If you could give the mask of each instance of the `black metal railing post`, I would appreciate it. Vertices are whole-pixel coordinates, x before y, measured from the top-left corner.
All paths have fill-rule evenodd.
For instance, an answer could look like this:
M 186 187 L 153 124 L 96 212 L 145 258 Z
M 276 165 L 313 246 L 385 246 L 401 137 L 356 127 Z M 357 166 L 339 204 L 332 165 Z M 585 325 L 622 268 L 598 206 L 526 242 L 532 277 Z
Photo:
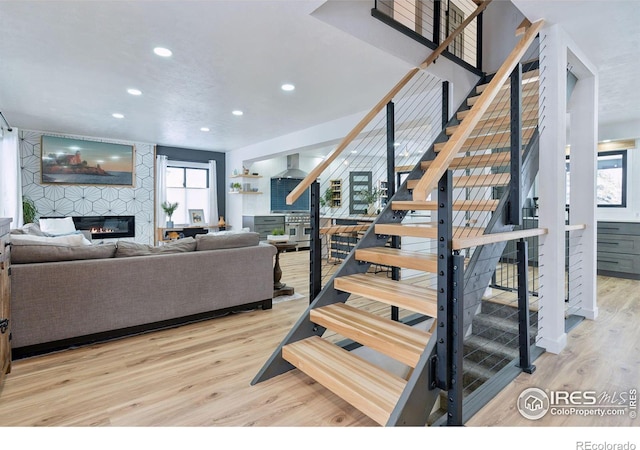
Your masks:
M 482 44 L 483 40 L 483 11 L 476 17 L 476 68 L 482 72 L 483 54 L 483 48 Z
M 463 425 L 463 378 L 464 374 L 463 370 L 464 338 L 464 265 L 465 257 L 457 250 L 453 256 L 452 293 L 452 303 L 450 304 L 451 318 L 451 325 L 449 341 L 451 343 L 450 348 L 450 386 L 447 395 L 447 426 L 459 426 Z
M 511 109 L 510 126 L 510 148 L 511 154 L 510 173 L 509 196 L 507 220 L 507 224 L 518 225 L 522 225 L 521 184 L 522 156 L 522 65 L 518 64 L 514 69 L 510 78 Z
M 386 112 L 386 128 L 387 138 L 386 145 L 387 167 L 387 203 L 392 198 L 396 191 L 395 178 L 395 104 L 391 101 L 387 103 Z M 400 269 L 397 267 L 391 267 L 391 274 L 392 280 L 398 281 L 400 278 Z M 399 321 L 399 308 L 396 306 L 391 306 L 391 319 L 395 321 Z M 398 236 L 392 236 L 390 244 L 392 248 L 400 248 L 400 241 Z
M 525 239 L 521 239 L 517 242 L 518 276 L 518 311 L 519 333 L 519 367 L 525 372 L 530 374 L 535 371 L 535 367 L 531 362 L 530 339 L 529 297 L 528 274 L 528 244 Z
M 310 274 L 309 297 L 309 303 L 312 303 L 313 301 L 320 292 L 322 288 L 321 282 L 322 274 L 322 256 L 320 230 L 320 185 L 318 181 L 314 181 L 310 187 L 310 224 L 311 228 L 310 245 Z
M 442 84 L 442 128 L 444 129 L 449 121 L 450 108 L 449 99 L 449 81 L 443 81 Z
M 451 344 L 450 339 L 452 324 L 452 315 L 450 309 L 453 297 L 451 291 L 453 271 L 452 238 L 452 170 L 447 170 L 438 183 L 438 196 L 437 225 L 438 231 L 437 254 L 437 301 L 436 354 L 437 358 L 436 371 L 436 384 L 440 389 L 448 391 L 450 386 L 451 352 Z
M 433 31 L 432 42 L 437 45 L 441 44 L 440 43 L 441 29 L 441 0 L 435 0 L 433 3 L 434 7 L 433 24 Z

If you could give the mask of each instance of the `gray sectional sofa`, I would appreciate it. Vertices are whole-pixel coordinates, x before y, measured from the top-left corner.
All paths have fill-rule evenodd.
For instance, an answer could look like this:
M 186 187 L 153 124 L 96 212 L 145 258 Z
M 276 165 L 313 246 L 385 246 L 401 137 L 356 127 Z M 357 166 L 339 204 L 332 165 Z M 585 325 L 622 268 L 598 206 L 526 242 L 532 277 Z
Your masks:
M 238 233 L 225 235 L 200 235 L 158 247 L 125 242 L 78 247 L 70 250 L 68 246 L 55 249 L 12 243 L 11 307 L 12 311 L 12 346 L 14 358 L 19 358 L 195 321 L 213 317 L 229 311 L 255 308 L 270 309 L 273 295 L 273 260 L 276 250 L 274 246 L 259 242 L 258 233 Z

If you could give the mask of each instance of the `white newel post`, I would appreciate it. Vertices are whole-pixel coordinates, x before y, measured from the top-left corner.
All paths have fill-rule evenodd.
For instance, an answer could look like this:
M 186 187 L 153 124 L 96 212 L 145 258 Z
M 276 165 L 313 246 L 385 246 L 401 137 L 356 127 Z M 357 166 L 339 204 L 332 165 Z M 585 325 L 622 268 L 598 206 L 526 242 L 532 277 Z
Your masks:
M 566 346 L 564 289 L 565 263 L 565 193 L 566 189 L 565 168 L 566 124 L 566 81 L 567 53 L 562 31 L 555 25 L 541 29 L 540 35 L 540 115 L 541 129 L 539 153 L 539 173 L 538 177 L 539 197 L 539 226 L 548 229 L 548 234 L 540 237 L 539 265 L 540 283 L 540 313 L 538 327 L 537 345 L 552 353 L 558 353 Z

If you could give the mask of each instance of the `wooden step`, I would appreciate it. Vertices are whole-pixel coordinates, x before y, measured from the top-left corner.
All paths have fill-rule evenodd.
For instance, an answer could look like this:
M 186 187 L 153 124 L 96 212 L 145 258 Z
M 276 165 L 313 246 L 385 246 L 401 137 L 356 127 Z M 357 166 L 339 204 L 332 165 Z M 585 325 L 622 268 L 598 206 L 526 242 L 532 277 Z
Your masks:
M 531 70 L 527 72 L 523 72 L 522 77 L 522 81 L 523 87 L 530 83 L 538 83 L 539 79 L 539 69 L 534 69 L 536 70 Z M 484 83 L 476 87 L 476 93 L 480 94 L 488 87 L 489 83 Z M 502 88 L 503 89 L 510 89 L 510 81 L 506 81 Z
M 497 123 L 509 123 L 510 119 L 510 108 L 506 108 L 505 110 L 499 111 L 493 111 L 490 113 L 485 113 L 480 121 L 476 125 L 472 134 L 476 134 L 484 128 L 489 128 Z M 522 111 L 522 115 L 521 116 L 523 121 L 530 120 L 538 121 L 538 108 L 531 106 Z M 469 110 L 459 112 L 462 119 L 467 114 Z
M 459 188 L 488 187 L 489 186 L 503 186 L 509 184 L 510 174 L 506 173 L 502 173 L 498 174 L 487 174 L 463 176 L 454 177 L 454 187 Z M 412 190 L 417 184 L 419 180 L 407 180 L 407 189 Z
M 338 277 L 334 279 L 334 288 L 340 290 L 381 302 L 392 306 L 396 306 L 402 308 L 432 317 L 436 317 L 437 313 L 437 294 L 435 290 L 403 283 L 402 281 L 395 281 L 385 277 L 373 276 L 365 274 L 356 274 Z
M 385 426 L 407 382 L 402 378 L 388 372 L 356 355 L 328 342 L 317 336 L 309 338 L 284 346 L 282 350 L 282 357 L 298 369 L 381 425 Z
M 458 152 L 468 152 L 491 149 L 504 148 L 508 148 L 511 143 L 511 134 L 508 130 L 507 132 L 493 133 L 482 136 L 478 136 L 467 139 Z M 535 130 L 534 128 L 530 128 L 522 130 L 522 137 L 523 141 L 528 140 L 533 134 Z M 434 144 L 434 152 L 439 153 L 443 149 L 447 142 L 441 142 Z
M 501 117 L 494 117 L 478 123 L 469 137 L 476 137 L 487 132 L 485 130 L 490 130 L 495 133 L 509 131 L 511 124 L 509 115 L 505 115 Z M 538 124 L 537 111 L 528 111 L 526 117 L 522 116 L 522 129 L 531 128 L 535 128 Z M 454 125 L 446 128 L 445 132 L 447 136 L 452 136 L 459 126 L 460 125 Z
M 454 169 L 473 169 L 487 167 L 502 167 L 510 165 L 510 152 L 496 152 L 489 154 L 467 156 L 455 158 L 450 165 L 449 168 Z M 431 164 L 431 161 L 423 161 L 421 164 L 421 169 L 426 171 Z
M 395 224 L 390 223 L 386 224 L 375 224 L 375 230 L 376 234 L 397 236 L 415 237 L 420 238 L 437 239 L 438 235 L 437 226 L 437 222 L 429 222 L 427 223 L 417 223 Z M 472 227 L 454 227 L 453 232 L 456 237 L 476 236 L 484 234 L 484 228 Z
M 490 187 L 509 185 L 510 173 L 500 173 L 498 174 L 470 175 L 466 176 L 454 177 L 454 187 L 459 188 Z
M 528 83 L 522 86 L 522 92 L 521 99 L 535 95 L 537 97 L 539 94 L 539 85 L 536 81 L 536 83 Z M 467 106 L 472 106 L 480 99 L 481 93 L 477 95 L 471 96 L 467 98 Z M 494 100 L 497 102 L 502 101 L 506 98 L 510 98 L 510 92 L 507 92 L 506 89 Z
M 434 273 L 437 271 L 437 259 L 435 254 L 424 253 L 386 247 L 370 247 L 372 248 L 360 249 L 356 248 L 355 253 L 355 259 L 368 262 L 375 264 L 411 269 Z
M 461 200 L 457 201 L 454 201 L 453 209 L 456 210 L 479 211 L 494 211 L 498 204 L 499 200 Z M 397 210 L 424 210 L 435 211 L 439 208 L 437 202 L 433 201 L 394 201 L 392 204 L 392 209 Z
M 377 351 L 411 367 L 415 367 L 426 347 L 431 333 L 388 319 L 342 303 L 338 303 L 330 305 L 312 309 L 310 313 L 310 320 L 314 323 L 361 344 L 366 347 Z
M 510 98 L 496 103 L 492 103 L 482 117 L 481 120 L 499 117 L 505 114 L 510 114 Z M 538 110 L 538 97 L 533 96 L 523 99 L 522 104 L 522 113 L 530 111 L 534 109 Z M 463 120 L 469 113 L 471 109 L 460 111 L 455 115 L 458 120 Z

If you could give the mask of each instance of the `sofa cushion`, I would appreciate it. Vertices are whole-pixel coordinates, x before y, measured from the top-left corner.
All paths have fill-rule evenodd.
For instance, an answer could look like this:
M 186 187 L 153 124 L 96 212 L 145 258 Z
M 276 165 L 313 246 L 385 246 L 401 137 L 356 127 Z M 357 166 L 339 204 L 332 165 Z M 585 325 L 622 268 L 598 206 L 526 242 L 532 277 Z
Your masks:
M 259 244 L 259 233 L 251 232 L 236 232 L 238 233 L 220 234 L 204 234 L 196 236 L 197 251 L 212 250 L 255 246 Z
M 118 241 L 115 257 L 121 257 L 142 256 L 157 255 L 171 253 L 177 253 L 190 252 L 196 250 L 196 242 L 194 238 L 190 237 L 168 242 L 160 246 L 155 246 L 127 241 Z
M 12 236 L 11 260 L 12 264 L 20 264 L 64 261 L 94 259 L 110 258 L 114 257 L 116 249 L 115 244 L 111 243 L 96 245 L 84 245 L 82 242 L 83 237 L 80 235 L 72 235 L 81 243 L 76 245 L 68 245 L 64 244 L 56 245 L 51 245 L 51 243 L 32 243 L 16 242 Z M 66 236 L 63 238 L 68 238 L 73 236 Z M 46 238 L 52 240 L 58 238 Z

